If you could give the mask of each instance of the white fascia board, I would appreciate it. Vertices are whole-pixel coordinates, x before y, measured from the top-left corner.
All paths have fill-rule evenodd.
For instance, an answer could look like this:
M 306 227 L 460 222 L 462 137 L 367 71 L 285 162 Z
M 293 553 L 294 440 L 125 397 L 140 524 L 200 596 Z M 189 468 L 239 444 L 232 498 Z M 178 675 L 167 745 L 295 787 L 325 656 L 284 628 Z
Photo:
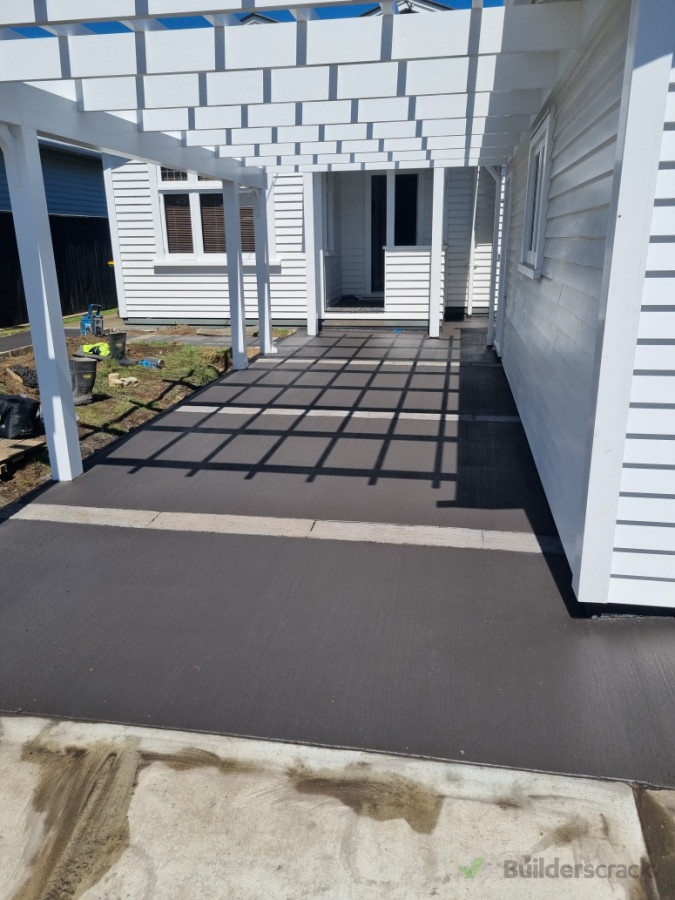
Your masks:
M 68 141 L 99 151 L 196 172 L 225 180 L 237 179 L 244 184 L 257 187 L 262 184 L 263 174 L 260 169 L 240 166 L 218 158 L 204 149 L 183 147 L 178 141 L 162 133 L 141 133 L 135 124 L 105 113 L 80 111 L 75 103 L 28 85 L 0 83 L 0 105 L 4 121 L 34 128 L 46 136 Z

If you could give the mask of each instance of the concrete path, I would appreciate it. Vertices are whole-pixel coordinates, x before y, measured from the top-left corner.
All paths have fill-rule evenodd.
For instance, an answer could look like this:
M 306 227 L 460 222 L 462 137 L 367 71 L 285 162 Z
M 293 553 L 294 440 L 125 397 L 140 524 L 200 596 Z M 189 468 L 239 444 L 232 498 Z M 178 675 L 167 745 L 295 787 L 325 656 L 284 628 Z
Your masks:
M 12 335 L 0 336 L 0 356 L 9 355 L 28 348 L 32 346 L 31 332 L 27 331 L 19 332 Z M 79 327 L 67 327 L 64 330 L 67 337 L 77 337 L 80 333 Z
M 357 752 L 141 728 L 5 717 L 0 722 L 0 844 L 3 876 L 0 882 L 1 900 L 43 900 L 48 897 L 118 898 L 184 900 L 327 897 L 336 900 L 411 900 L 421 897 L 536 900 L 626 898 L 648 900 L 673 897 L 672 856 L 664 849 L 675 836 L 674 792 L 633 791 L 630 785 Z
M 77 482 L 52 486 L 1 526 L 3 590 L 0 600 L 0 710 L 249 736 L 675 786 L 675 623 L 670 619 L 587 619 L 573 600 L 567 563 L 557 550 L 555 530 L 503 372 L 477 327 L 459 323 L 439 342 L 408 333 L 326 333 L 314 341 L 297 334 L 279 344 L 280 353 L 220 380 L 91 460 Z

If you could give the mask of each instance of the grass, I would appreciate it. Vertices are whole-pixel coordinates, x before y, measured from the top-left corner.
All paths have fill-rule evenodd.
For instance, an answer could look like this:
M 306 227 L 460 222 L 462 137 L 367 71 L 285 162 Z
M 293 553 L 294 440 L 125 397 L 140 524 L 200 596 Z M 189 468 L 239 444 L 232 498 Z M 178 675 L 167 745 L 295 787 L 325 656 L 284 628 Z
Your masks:
M 0 337 L 5 337 L 20 333 L 27 332 L 29 329 L 29 325 L 10 328 L 4 329 L 0 329 Z
M 64 326 L 79 325 L 81 321 L 82 317 L 86 312 L 64 318 Z M 102 310 L 100 315 L 105 316 L 118 314 L 118 308 L 112 308 L 110 309 Z
M 0 329 L 0 337 L 6 337 L 11 335 L 28 331 L 30 326 L 27 324 L 25 325 Z M 67 317 L 63 319 L 64 327 L 68 327 L 74 325 L 79 325 L 82 317 L 85 313 L 80 313 L 75 315 Z M 117 315 L 118 311 L 118 308 L 110 308 L 112 309 L 103 310 L 101 314 L 105 316 L 110 315 Z
M 98 364 L 94 392 L 95 402 L 90 405 L 77 407 L 81 425 L 113 434 L 123 434 L 160 411 L 167 408 L 194 390 L 214 380 L 229 366 L 231 355 L 229 349 L 214 349 L 176 343 L 154 345 L 149 342 L 142 345 L 144 356 L 153 355 L 164 359 L 164 366 L 158 369 L 135 366 L 126 368 L 115 365 L 114 361 L 104 361 Z M 140 380 L 138 385 L 128 387 L 108 385 L 108 375 L 117 371 L 121 377 L 132 375 Z
M 149 368 L 141 366 L 120 367 L 109 361 L 98 362 L 94 390 L 94 402 L 76 408 L 81 449 L 83 458 L 125 435 L 183 399 L 195 390 L 219 377 L 231 364 L 231 350 L 180 344 L 179 340 L 154 346 L 145 342 L 128 346 L 128 355 L 138 360 L 150 356 L 164 359 L 163 368 Z M 10 476 L 0 481 L 0 507 L 16 500 L 51 477 L 46 449 L 37 452 L 32 458 L 17 463 Z M 0 393 L 18 393 L 21 389 L 0 365 Z M 108 385 L 108 375 L 116 370 L 121 377 L 135 376 L 139 383 L 128 387 Z M 33 352 L 31 348 L 13 361 L 34 368 Z M 70 353 L 79 347 L 79 338 L 67 338 Z M 37 399 L 38 392 L 25 387 L 22 392 Z

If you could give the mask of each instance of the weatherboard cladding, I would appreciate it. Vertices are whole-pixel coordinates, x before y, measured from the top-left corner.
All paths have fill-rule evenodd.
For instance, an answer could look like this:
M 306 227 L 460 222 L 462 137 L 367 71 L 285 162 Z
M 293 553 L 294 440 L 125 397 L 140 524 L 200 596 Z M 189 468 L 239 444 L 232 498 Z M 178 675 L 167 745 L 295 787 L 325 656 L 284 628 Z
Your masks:
M 219 320 L 229 317 L 227 275 L 223 266 L 186 263 L 182 266 L 161 264 L 161 236 L 153 194 L 155 188 L 147 164 L 118 161 L 111 172 L 119 250 L 121 302 L 125 317 L 130 319 Z M 269 255 L 280 263 L 270 269 L 271 310 L 275 319 L 306 319 L 306 292 L 303 226 L 302 175 L 280 174 L 275 177 L 274 194 L 276 253 L 272 248 Z M 366 173 L 339 173 L 332 176 L 334 188 L 334 253 L 324 257 L 327 301 L 351 294 L 362 295 L 368 291 L 366 240 Z M 425 319 L 428 315 L 429 253 L 408 253 L 388 262 L 388 300 L 385 311 L 398 318 Z M 479 176 L 479 202 L 476 226 L 478 244 L 475 262 L 474 308 L 487 310 L 494 196 L 493 178 L 485 171 Z M 470 247 L 472 170 L 466 168 L 459 177 L 450 174 L 446 189 L 446 236 L 449 246 Z M 431 176 L 425 172 L 420 179 L 420 233 L 423 240 L 431 240 Z M 450 257 L 453 301 L 463 308 L 466 304 L 468 264 Z M 256 275 L 253 265 L 244 268 L 244 289 L 247 318 L 257 319 Z M 470 213 L 456 216 L 457 207 L 468 208 Z M 466 259 L 469 249 L 462 250 Z M 448 264 L 443 258 L 444 271 Z
M 615 535 L 609 595 L 610 602 L 673 605 L 675 596 L 675 177 L 675 72 L 673 68 L 660 160 L 637 342 L 617 525 Z
M 106 218 L 108 214 L 104 186 L 101 160 L 97 157 L 90 157 L 49 147 L 41 146 L 40 151 L 48 210 L 50 215 L 85 216 Z M 0 152 L 0 211 L 10 211 L 10 201 L 4 162 Z
M 199 265 L 186 262 L 184 266 L 164 266 L 160 263 L 162 238 L 156 227 L 152 185 L 148 165 L 129 160 L 116 165 L 111 172 L 122 276 L 125 316 L 130 319 L 221 320 L 229 318 L 227 272 L 223 265 Z M 277 317 L 301 318 L 306 316 L 305 262 L 302 229 L 302 176 L 286 175 L 276 177 L 274 192 L 276 239 L 276 253 L 271 248 L 270 257 L 280 263 L 271 267 L 270 286 L 273 314 Z M 247 317 L 257 319 L 257 286 L 255 268 L 246 266 L 244 274 L 244 292 Z
M 513 187 L 506 294 L 506 313 L 503 363 L 564 548 L 574 570 L 578 567 L 576 541 L 583 528 L 585 478 L 589 461 L 588 425 L 592 411 L 594 361 L 602 280 L 626 46 L 628 6 L 622 1 L 600 25 L 579 63 L 552 95 L 552 156 L 543 271 L 541 279 L 531 279 L 518 271 L 523 242 L 529 140 L 522 143 L 512 163 Z

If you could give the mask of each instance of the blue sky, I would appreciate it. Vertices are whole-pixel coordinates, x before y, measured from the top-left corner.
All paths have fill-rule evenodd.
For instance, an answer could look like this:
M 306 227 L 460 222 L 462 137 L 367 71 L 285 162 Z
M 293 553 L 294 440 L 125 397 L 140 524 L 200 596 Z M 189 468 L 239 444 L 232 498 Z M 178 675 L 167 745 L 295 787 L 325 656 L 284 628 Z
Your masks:
M 372 8 L 378 4 L 368 3 L 351 5 L 325 7 L 317 9 L 317 17 L 324 19 L 354 17 Z M 198 16 L 191 17 L 176 17 L 159 19 L 167 28 L 178 29 L 211 27 L 206 20 Z M 91 23 L 86 26 L 96 33 L 106 34 L 123 32 L 129 30 L 119 22 L 103 22 L 99 23 Z M 49 33 L 38 27 L 22 27 L 12 29 L 26 37 L 52 37 Z M 466 9 L 471 8 L 472 0 L 436 0 L 444 5 L 458 9 Z M 294 21 L 289 11 L 282 10 L 274 12 L 265 12 L 264 15 L 279 21 Z M 504 0 L 484 0 L 484 7 L 500 7 L 504 5 Z M 239 14 L 240 18 L 250 13 Z

